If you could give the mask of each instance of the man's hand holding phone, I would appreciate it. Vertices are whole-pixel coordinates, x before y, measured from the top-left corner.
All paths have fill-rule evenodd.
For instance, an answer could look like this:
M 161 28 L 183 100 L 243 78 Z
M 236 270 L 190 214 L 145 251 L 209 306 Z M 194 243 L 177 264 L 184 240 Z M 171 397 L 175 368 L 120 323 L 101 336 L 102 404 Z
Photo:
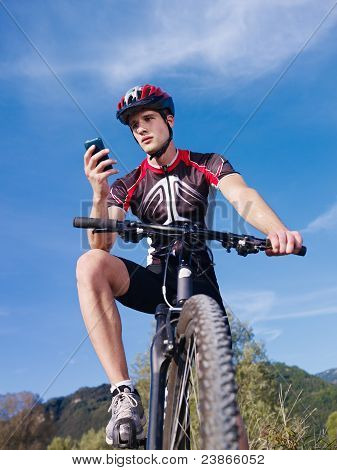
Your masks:
M 94 194 L 94 198 L 99 200 L 107 198 L 110 188 L 109 184 L 107 180 L 109 176 L 118 173 L 118 170 L 113 168 L 112 165 L 117 163 L 116 160 L 108 158 L 109 149 L 105 149 L 102 141 L 100 138 L 85 142 L 85 146 L 87 150 L 84 155 L 84 167 L 85 173 L 93 189 Z

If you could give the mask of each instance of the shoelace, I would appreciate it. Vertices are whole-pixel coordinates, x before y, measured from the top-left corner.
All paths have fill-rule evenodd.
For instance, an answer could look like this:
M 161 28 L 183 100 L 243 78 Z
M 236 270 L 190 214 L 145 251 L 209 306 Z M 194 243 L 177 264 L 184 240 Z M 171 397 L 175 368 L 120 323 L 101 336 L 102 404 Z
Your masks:
M 130 393 L 120 392 L 119 394 L 114 397 L 113 396 L 112 402 L 108 410 L 109 413 L 114 407 L 116 405 L 115 413 L 117 416 L 120 411 L 121 406 L 122 406 L 125 399 L 127 399 L 131 407 L 137 407 L 138 403 L 137 401 Z

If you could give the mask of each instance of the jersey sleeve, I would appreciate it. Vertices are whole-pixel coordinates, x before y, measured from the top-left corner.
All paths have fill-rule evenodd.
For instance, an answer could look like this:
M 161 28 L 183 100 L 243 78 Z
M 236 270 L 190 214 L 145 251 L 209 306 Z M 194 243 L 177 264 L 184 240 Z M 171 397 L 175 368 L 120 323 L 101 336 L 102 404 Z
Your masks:
M 214 153 L 208 154 L 206 160 L 207 177 L 208 183 L 217 188 L 221 179 L 226 176 L 234 173 L 238 173 L 233 167 L 229 161 L 223 156 L 219 154 Z
M 128 194 L 127 189 L 122 179 L 118 179 L 111 185 L 109 195 L 107 199 L 107 201 L 108 207 L 115 206 L 120 208 L 126 211 L 126 202 L 127 196 Z

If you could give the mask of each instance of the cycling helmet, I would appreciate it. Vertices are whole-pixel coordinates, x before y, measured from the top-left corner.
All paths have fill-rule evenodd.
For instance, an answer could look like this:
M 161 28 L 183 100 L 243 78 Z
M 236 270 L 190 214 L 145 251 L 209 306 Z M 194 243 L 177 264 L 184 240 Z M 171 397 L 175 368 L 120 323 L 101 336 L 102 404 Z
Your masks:
M 169 138 L 161 148 L 154 152 L 149 153 L 150 159 L 155 158 L 159 158 L 167 149 L 173 137 L 173 132 L 171 127 L 167 121 L 167 116 L 165 112 L 167 109 L 170 114 L 174 116 L 175 111 L 172 97 L 166 92 L 160 88 L 150 84 L 146 84 L 141 86 L 137 86 L 132 88 L 126 92 L 125 96 L 122 97 L 117 106 L 117 111 L 116 116 L 124 125 L 128 125 L 130 115 L 137 110 L 142 108 L 155 110 L 160 113 L 168 128 L 169 132 Z
M 153 85 L 146 84 L 142 86 L 137 86 L 128 90 L 118 103 L 116 116 L 124 125 L 128 125 L 128 122 L 130 115 L 136 108 L 145 108 L 157 110 L 159 112 L 168 109 L 170 113 L 174 116 L 174 104 L 171 96 L 160 88 Z

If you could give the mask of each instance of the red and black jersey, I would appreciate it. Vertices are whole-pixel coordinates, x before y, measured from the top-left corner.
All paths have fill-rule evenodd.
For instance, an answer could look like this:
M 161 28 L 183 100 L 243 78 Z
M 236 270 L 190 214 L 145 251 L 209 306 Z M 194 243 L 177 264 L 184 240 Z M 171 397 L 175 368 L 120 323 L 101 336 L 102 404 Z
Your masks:
M 236 172 L 227 159 L 217 153 L 199 153 L 179 149 L 173 162 L 165 169 L 153 167 L 146 157 L 139 166 L 125 176 L 116 180 L 111 186 L 108 201 L 108 206 L 117 206 L 126 211 L 130 208 L 133 214 L 139 218 L 143 223 L 153 223 L 167 225 L 172 223 L 187 222 L 197 223 L 210 228 L 207 213 L 210 191 L 210 187 L 217 188 L 220 180 L 225 177 Z M 159 254 L 161 247 L 152 240 L 152 249 L 148 250 L 153 254 L 147 262 L 152 263 L 152 258 Z

